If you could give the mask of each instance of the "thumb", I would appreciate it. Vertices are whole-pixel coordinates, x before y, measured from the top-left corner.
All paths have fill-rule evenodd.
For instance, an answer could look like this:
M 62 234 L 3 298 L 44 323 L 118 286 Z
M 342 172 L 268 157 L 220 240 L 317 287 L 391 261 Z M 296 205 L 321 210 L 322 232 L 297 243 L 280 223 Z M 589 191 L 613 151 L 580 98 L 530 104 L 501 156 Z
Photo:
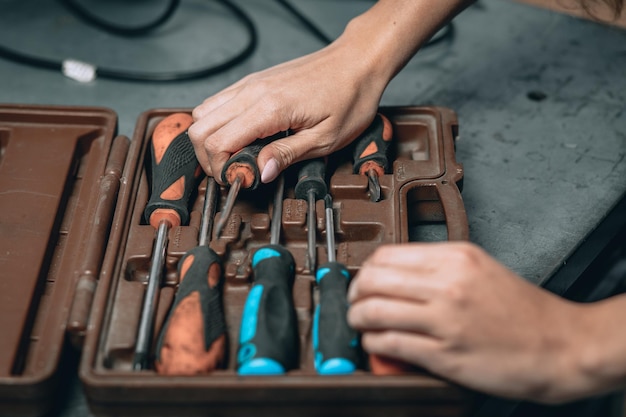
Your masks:
M 295 134 L 272 142 L 266 145 L 259 153 L 257 157 L 257 163 L 261 173 L 261 183 L 267 183 L 272 182 L 283 171 L 293 164 L 302 160 L 313 158 L 322 155 L 314 147 L 315 143 L 310 136 L 303 132 L 299 132 Z

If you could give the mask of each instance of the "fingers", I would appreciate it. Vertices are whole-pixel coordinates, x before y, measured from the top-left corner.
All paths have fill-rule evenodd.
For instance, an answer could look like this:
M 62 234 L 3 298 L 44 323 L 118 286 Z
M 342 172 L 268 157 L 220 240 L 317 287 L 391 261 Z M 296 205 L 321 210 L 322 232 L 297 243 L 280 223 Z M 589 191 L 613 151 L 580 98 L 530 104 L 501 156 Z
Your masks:
M 498 271 L 503 272 L 501 267 L 480 248 L 468 242 L 439 242 L 435 243 L 416 243 L 380 246 L 365 262 L 352 284 L 349 293 L 349 301 L 353 301 L 374 294 L 424 301 L 465 283 L 485 279 L 483 271 Z
M 194 121 L 198 121 L 205 117 L 227 102 L 231 100 L 239 93 L 240 87 L 247 78 L 244 78 L 229 86 L 210 97 L 206 99 L 199 105 L 193 109 L 192 116 Z
M 200 165 L 209 176 L 215 177 L 218 182 L 221 183 L 220 172 L 211 167 L 221 167 L 228 159 L 233 151 L 229 149 L 225 150 L 224 147 L 228 147 L 228 142 L 218 142 L 220 138 L 212 138 L 213 134 L 232 119 L 232 115 L 230 112 L 232 108 L 232 97 L 235 91 L 231 90 L 230 92 L 224 93 L 220 93 L 194 109 L 192 116 L 195 121 L 188 129 L 188 134 L 192 143 Z M 220 108 L 221 106 L 221 111 L 214 111 Z
M 431 274 L 431 276 L 433 271 L 426 269 L 422 266 L 413 268 L 390 265 L 385 265 L 373 264 L 368 261 L 361 269 L 350 285 L 348 295 L 348 299 L 350 303 L 372 296 L 377 296 L 398 298 L 412 301 L 425 302 L 435 296 L 440 287 L 440 283 L 433 279 L 428 279 L 423 275 Z
M 189 134 L 198 155 L 199 161 L 207 173 L 221 182 L 221 170 L 232 154 L 258 139 L 267 137 L 282 131 L 290 130 L 296 132 L 283 139 L 276 140 L 263 148 L 257 158 L 257 164 L 262 175 L 261 179 L 263 183 L 271 182 L 284 170 L 295 162 L 328 154 L 336 142 L 334 136 L 325 132 L 332 131 L 333 127 L 323 116 L 306 123 L 294 116 L 293 112 L 274 111 L 272 106 L 252 106 L 244 111 L 234 112 L 232 108 L 237 101 L 233 99 L 223 104 L 212 113 L 208 114 L 197 121 L 190 127 Z M 203 110 L 196 114 L 205 114 Z M 222 114 L 229 114 L 222 119 Z
M 448 241 L 444 242 L 413 243 L 398 245 L 387 245 L 379 247 L 370 257 L 367 261 L 376 264 L 405 266 L 414 268 L 421 266 L 431 267 L 436 266 L 444 266 L 452 262 L 463 261 L 467 261 L 480 256 L 480 249 L 476 246 L 468 242 L 455 242 Z M 464 256 L 468 259 L 459 259 Z
M 363 348 L 370 354 L 380 355 L 427 368 L 430 368 L 432 363 L 436 362 L 433 358 L 437 357 L 441 347 L 440 342 L 436 339 L 426 337 L 417 333 L 413 333 L 397 331 L 382 331 L 378 332 L 367 332 L 362 335 L 361 343 Z
M 424 302 L 437 297 L 455 285 L 453 281 L 460 279 L 471 268 L 472 264 L 478 263 L 482 251 L 476 247 L 466 242 L 443 242 L 439 243 L 418 243 L 381 246 L 370 256 L 352 282 L 349 289 L 348 296 L 349 301 L 353 302 L 369 296 L 383 296 Z
M 317 133 L 324 128 L 319 125 L 314 128 L 300 131 L 285 138 L 277 140 L 265 146 L 259 154 L 257 160 L 259 168 L 263 174 L 261 179 L 263 183 L 268 183 L 272 181 L 283 171 L 295 163 L 305 159 L 309 159 L 321 156 L 326 156 L 328 153 L 326 145 L 327 142 L 323 133 Z
M 188 131 L 201 165 L 208 174 L 214 176 L 220 183 L 223 166 L 232 154 L 248 145 L 257 139 L 266 137 L 289 128 L 289 124 L 278 117 L 266 115 L 266 111 L 258 111 L 256 106 L 243 111 L 237 100 L 230 100 L 223 104 L 216 110 L 195 122 Z
M 374 331 L 387 330 L 409 332 L 432 335 L 436 331 L 433 327 L 433 323 L 436 323 L 436 319 L 433 315 L 433 310 L 423 303 L 419 303 L 380 297 L 370 297 L 359 302 L 351 306 L 348 313 L 348 321 L 351 326 L 358 330 Z

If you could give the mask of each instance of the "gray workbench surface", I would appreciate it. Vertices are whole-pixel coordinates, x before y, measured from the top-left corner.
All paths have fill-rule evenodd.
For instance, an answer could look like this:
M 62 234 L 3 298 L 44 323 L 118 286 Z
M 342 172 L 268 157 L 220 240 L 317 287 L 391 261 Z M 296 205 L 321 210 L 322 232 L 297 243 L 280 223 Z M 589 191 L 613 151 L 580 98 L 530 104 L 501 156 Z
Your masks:
M 626 191 L 626 31 L 506 1 L 481 0 L 454 20 L 455 37 L 419 53 L 388 87 L 381 105 L 433 105 L 449 107 L 458 113 L 460 129 L 457 156 L 465 168 L 464 197 L 472 239 L 517 273 L 536 283 L 542 283 L 553 273 Z M 175 18 L 152 37 L 127 40 L 108 35 L 80 23 L 56 2 L 0 0 L 0 44 L 50 58 L 73 57 L 109 67 L 151 70 L 185 70 L 221 61 L 243 46 L 246 38 L 243 29 L 224 9 L 212 2 L 184 1 Z M 119 116 L 119 133 L 131 136 L 137 116 L 147 109 L 161 107 L 192 107 L 246 74 L 319 49 L 323 44 L 301 28 L 296 20 L 276 3 L 265 0 L 237 1 L 251 15 L 259 30 L 259 47 L 252 57 L 230 71 L 198 81 L 162 84 L 141 84 L 100 79 L 84 85 L 51 71 L 35 69 L 0 60 L 0 103 L 58 104 L 111 107 Z M 321 0 L 317 1 L 292 0 L 331 37 L 337 37 L 349 19 L 372 4 L 366 1 Z M 89 414 L 77 383 L 53 415 L 78 417 Z M 108 13 L 134 18 L 130 3 L 91 0 L 85 3 L 97 10 L 109 5 Z M 154 11 L 165 2 L 132 2 L 141 17 L 141 7 Z M 543 92 L 545 99 L 538 101 L 529 99 L 528 92 Z

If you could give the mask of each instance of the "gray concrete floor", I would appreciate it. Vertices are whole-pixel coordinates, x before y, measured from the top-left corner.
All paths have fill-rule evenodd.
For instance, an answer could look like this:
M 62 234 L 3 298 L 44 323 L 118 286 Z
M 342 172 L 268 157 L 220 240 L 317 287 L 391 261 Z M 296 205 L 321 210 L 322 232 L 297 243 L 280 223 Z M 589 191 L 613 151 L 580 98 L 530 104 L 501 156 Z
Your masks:
M 471 239 L 520 275 L 538 285 L 548 279 L 626 191 L 626 31 L 506 1 L 481 0 L 454 20 L 455 35 L 451 40 L 421 51 L 389 85 L 381 105 L 437 105 L 451 108 L 458 113 L 461 138 L 457 145 L 457 158 L 465 165 L 464 199 L 469 219 Z M 151 37 L 128 40 L 109 35 L 84 25 L 56 2 L 0 0 L 0 43 L 32 54 L 53 58 L 72 57 L 110 67 L 144 70 L 185 70 L 219 62 L 245 43 L 245 33 L 227 12 L 213 2 L 185 1 L 173 20 Z M 264 0 L 238 2 L 252 17 L 259 29 L 259 47 L 252 57 L 234 69 L 206 79 L 168 84 L 130 83 L 100 79 L 84 85 L 51 71 L 31 68 L 0 59 L 0 103 L 58 104 L 111 107 L 119 116 L 119 133 L 131 136 L 136 119 L 144 110 L 160 107 L 191 107 L 247 74 L 319 49 L 323 45 L 300 27 L 299 23 L 276 3 Z M 350 18 L 371 5 L 368 1 L 321 0 L 317 1 L 292 0 L 331 37 L 336 37 Z M 85 4 L 114 18 L 143 19 L 165 2 L 133 2 L 88 0 Z M 74 382 L 52 416 L 76 417 L 89 415 L 79 383 Z M 539 91 L 547 96 L 541 101 L 530 100 L 527 93 Z

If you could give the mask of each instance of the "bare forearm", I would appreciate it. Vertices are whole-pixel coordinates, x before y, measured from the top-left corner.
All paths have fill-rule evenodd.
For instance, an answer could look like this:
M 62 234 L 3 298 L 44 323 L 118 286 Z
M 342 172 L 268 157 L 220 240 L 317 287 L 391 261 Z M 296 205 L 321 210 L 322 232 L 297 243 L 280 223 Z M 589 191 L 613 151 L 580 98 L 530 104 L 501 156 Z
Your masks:
M 359 54 L 361 62 L 369 72 L 373 79 L 387 84 L 404 66 L 419 49 L 432 35 L 463 9 L 473 2 L 473 0 L 379 0 L 371 9 L 353 19 L 337 42 L 339 45 L 349 43 L 352 50 Z

